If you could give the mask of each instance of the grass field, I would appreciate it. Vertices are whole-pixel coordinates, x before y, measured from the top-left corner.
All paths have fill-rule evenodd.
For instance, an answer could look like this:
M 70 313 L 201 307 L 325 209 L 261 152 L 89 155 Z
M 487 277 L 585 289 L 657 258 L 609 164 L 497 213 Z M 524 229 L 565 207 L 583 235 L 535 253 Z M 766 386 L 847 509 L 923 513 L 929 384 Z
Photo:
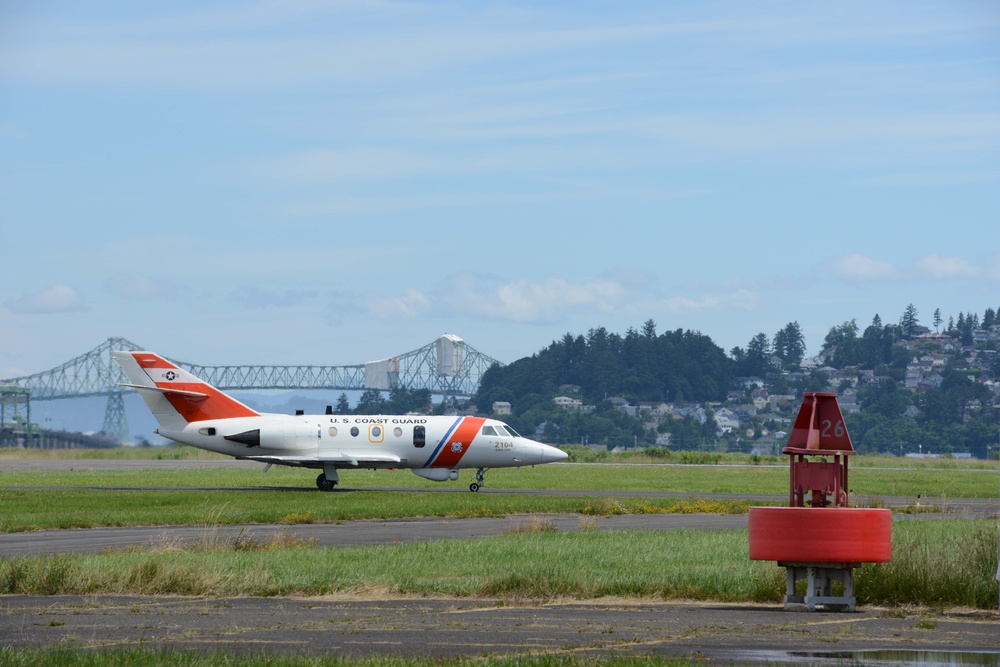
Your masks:
M 100 459 L 231 460 L 186 446 L 159 448 L 125 448 L 118 450 L 0 450 L 0 532 L 53 528 L 81 528 L 103 526 L 278 522 L 325 522 L 367 518 L 387 519 L 421 516 L 499 516 L 522 513 L 588 513 L 604 497 L 616 497 L 619 511 L 633 513 L 702 511 L 720 513 L 743 513 L 751 503 L 741 497 L 764 495 L 785 496 L 789 477 L 786 463 L 754 464 L 744 455 L 723 456 L 726 465 L 705 464 L 721 455 L 690 452 L 693 464 L 642 463 L 640 455 L 605 457 L 609 463 L 572 463 L 488 471 L 487 490 L 528 490 L 585 491 L 574 496 L 479 493 L 402 494 L 383 491 L 388 488 L 464 489 L 472 478 L 472 471 L 463 471 L 459 482 L 431 483 L 405 470 L 348 470 L 341 473 L 342 487 L 360 491 L 323 494 L 314 489 L 315 471 L 276 466 L 265 474 L 260 465 L 248 462 L 224 467 L 103 470 L 87 464 Z M 936 499 L 996 497 L 1000 488 L 997 465 L 979 461 L 878 459 L 886 464 L 908 464 L 900 468 L 856 465 L 866 457 L 853 457 L 850 478 L 856 504 L 876 505 L 885 497 Z M 3 461 L 39 458 L 67 461 L 70 469 L 35 472 L 3 467 Z M 644 492 L 729 495 L 732 501 L 698 501 L 660 498 L 628 498 L 622 494 Z
M 586 496 L 471 493 L 393 493 L 379 488 L 465 488 L 472 476 L 468 471 L 458 483 L 434 484 L 405 471 L 344 471 L 341 484 L 362 491 L 324 494 L 313 487 L 314 471 L 277 468 L 262 476 L 259 466 L 190 469 L 110 471 L 88 470 L 88 459 L 220 459 L 188 447 L 44 453 L 40 456 L 81 462 L 65 472 L 10 472 L 1 462 L 27 458 L 23 452 L 0 450 L 0 531 L 59 527 L 189 524 L 203 525 L 205 538 L 193 544 L 162 543 L 96 554 L 0 558 L 0 594 L 120 593 L 141 595 L 278 596 L 348 592 L 360 595 L 440 595 L 486 597 L 504 603 L 607 597 L 779 602 L 784 594 L 784 570 L 769 562 L 749 561 L 746 531 L 601 531 L 586 523 L 588 514 L 688 511 L 744 513 L 754 501 L 625 497 L 629 491 L 748 495 L 787 493 L 787 461 L 694 455 L 686 463 L 628 456 L 593 464 L 564 464 L 488 472 L 488 489 L 587 490 Z M 855 573 L 855 591 L 859 604 L 994 608 L 996 603 L 997 520 L 944 518 L 931 521 L 903 520 L 893 526 L 893 562 L 866 565 Z M 328 549 L 296 537 L 295 524 L 415 516 L 497 516 L 556 512 L 581 514 L 581 531 L 560 533 L 540 518 L 502 536 L 481 539 Z M 943 460 L 921 461 L 854 457 L 850 485 L 864 497 L 995 498 L 999 487 L 997 464 Z M 235 656 L 225 652 L 200 654 L 131 647 L 99 651 L 0 648 L 0 667 L 46 665 L 233 665 Z M 488 667 L 653 667 L 700 664 L 687 659 L 559 656 L 480 657 L 475 663 Z M 359 660 L 293 655 L 239 656 L 240 665 L 371 667 L 456 667 L 469 661 L 387 657 Z M 231 539 L 212 532 L 215 525 L 259 522 L 288 524 L 287 532 L 260 542 L 250 532 Z M 181 487 L 186 490 L 144 490 L 140 487 Z M 274 487 L 268 490 L 228 490 L 236 487 Z
M 770 562 L 748 560 L 747 531 L 622 531 L 586 530 L 562 533 L 541 523 L 494 538 L 335 548 L 316 548 L 289 532 L 266 543 L 247 537 L 208 539 L 192 545 L 170 543 L 90 554 L 8 558 L 0 560 L 0 594 L 114 594 L 226 596 L 320 595 L 333 593 L 474 596 L 514 601 L 614 597 L 729 601 L 779 602 L 784 592 L 784 569 Z M 864 565 L 854 579 L 859 604 L 993 607 L 996 603 L 996 584 L 993 578 L 997 560 L 996 522 L 990 520 L 956 519 L 933 521 L 905 521 L 894 526 L 892 563 Z
M 699 465 L 647 463 L 561 464 L 487 471 L 487 488 L 616 491 L 640 491 L 750 494 L 782 494 L 787 492 L 788 478 L 787 461 L 768 465 L 741 464 Z M 283 486 L 313 489 L 317 471 L 276 466 L 263 474 L 263 465 L 246 462 L 235 467 L 187 469 L 96 470 L 87 465 L 89 459 L 66 457 L 70 461 L 80 463 L 65 471 L 5 472 L 0 457 L 0 486 L 84 486 L 129 487 L 218 486 L 234 487 L 257 486 Z M 856 492 L 871 496 L 911 496 L 969 498 L 995 498 L 1000 487 L 999 466 L 995 464 L 941 460 L 939 466 L 929 465 L 897 467 L 858 465 L 864 457 L 851 457 L 850 484 Z M 428 481 L 405 470 L 342 470 L 341 485 L 352 488 L 465 488 L 472 479 L 472 470 L 462 471 L 460 481 L 440 483 Z

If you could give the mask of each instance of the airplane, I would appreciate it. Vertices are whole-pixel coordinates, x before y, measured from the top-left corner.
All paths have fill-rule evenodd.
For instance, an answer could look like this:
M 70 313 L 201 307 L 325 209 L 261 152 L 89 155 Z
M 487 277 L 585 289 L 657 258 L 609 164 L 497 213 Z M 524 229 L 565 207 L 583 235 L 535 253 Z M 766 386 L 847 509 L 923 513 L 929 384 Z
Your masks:
M 315 482 L 320 491 L 332 491 L 339 482 L 339 469 L 409 469 L 418 476 L 435 481 L 458 480 L 459 469 L 476 468 L 475 481 L 468 486 L 473 493 L 483 488 L 485 472 L 488 468 L 517 467 L 564 461 L 568 456 L 563 450 L 522 437 L 510 426 L 498 420 L 471 416 L 378 415 L 334 415 L 329 405 L 325 415 L 293 415 L 259 413 L 155 353 L 147 351 L 112 351 L 112 356 L 130 381 L 120 386 L 135 388 L 160 425 L 155 433 L 183 444 L 247 460 L 266 463 L 265 472 L 274 464 L 321 470 Z

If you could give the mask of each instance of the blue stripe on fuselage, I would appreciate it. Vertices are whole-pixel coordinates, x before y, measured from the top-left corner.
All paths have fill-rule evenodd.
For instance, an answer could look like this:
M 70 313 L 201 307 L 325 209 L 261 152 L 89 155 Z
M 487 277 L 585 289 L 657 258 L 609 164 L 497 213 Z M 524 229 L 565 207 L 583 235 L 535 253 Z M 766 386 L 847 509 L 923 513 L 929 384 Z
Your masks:
M 459 417 L 452 425 L 437 445 L 429 458 L 423 467 L 431 467 L 432 462 L 436 459 L 444 445 L 449 439 L 451 435 L 456 429 L 463 419 L 462 417 Z

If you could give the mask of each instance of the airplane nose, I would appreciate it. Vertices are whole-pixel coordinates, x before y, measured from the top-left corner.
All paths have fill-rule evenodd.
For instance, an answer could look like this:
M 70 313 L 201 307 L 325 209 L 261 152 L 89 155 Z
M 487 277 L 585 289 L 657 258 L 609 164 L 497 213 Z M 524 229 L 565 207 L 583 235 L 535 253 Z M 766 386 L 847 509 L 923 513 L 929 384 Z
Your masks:
M 560 449 L 548 445 L 540 444 L 541 454 L 540 459 L 542 464 L 563 461 L 568 458 L 568 454 Z

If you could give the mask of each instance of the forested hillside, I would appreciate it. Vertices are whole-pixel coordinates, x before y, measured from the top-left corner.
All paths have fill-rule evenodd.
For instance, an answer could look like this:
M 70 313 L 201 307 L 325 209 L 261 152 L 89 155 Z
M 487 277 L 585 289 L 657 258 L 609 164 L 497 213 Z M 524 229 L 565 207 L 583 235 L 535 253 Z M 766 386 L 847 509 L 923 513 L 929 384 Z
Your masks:
M 585 400 L 595 403 L 610 396 L 623 396 L 645 401 L 723 401 L 730 386 L 733 366 L 723 350 L 708 337 L 696 332 L 678 330 L 657 335 L 653 321 L 647 321 L 641 333 L 630 329 L 622 336 L 600 327 L 589 331 L 587 336 L 567 334 L 536 354 L 503 367 L 494 367 L 483 375 L 476 404 L 490 405 L 495 400 L 517 401 L 531 394 L 553 396 L 562 385 L 576 385 Z
M 502 417 L 523 432 L 558 444 L 599 443 L 615 446 L 648 446 L 669 443 L 669 447 L 749 451 L 759 443 L 779 442 L 797 408 L 802 391 L 838 391 L 856 447 L 861 451 L 967 453 L 982 457 L 994 454 L 1000 445 L 998 394 L 994 378 L 1000 377 L 1000 323 L 993 308 L 983 314 L 963 313 L 945 323 L 938 310 L 934 314 L 935 331 L 920 325 L 915 308 L 911 304 L 895 324 L 883 324 L 878 314 L 862 332 L 854 320 L 831 327 L 818 357 L 804 360 L 805 342 L 796 321 L 770 336 L 762 332 L 727 354 L 706 335 L 680 329 L 658 334 L 652 320 L 621 335 L 597 326 L 585 335 L 567 334 L 530 357 L 487 370 L 474 401 L 480 413 L 489 413 L 497 404 L 510 403 L 511 414 Z

